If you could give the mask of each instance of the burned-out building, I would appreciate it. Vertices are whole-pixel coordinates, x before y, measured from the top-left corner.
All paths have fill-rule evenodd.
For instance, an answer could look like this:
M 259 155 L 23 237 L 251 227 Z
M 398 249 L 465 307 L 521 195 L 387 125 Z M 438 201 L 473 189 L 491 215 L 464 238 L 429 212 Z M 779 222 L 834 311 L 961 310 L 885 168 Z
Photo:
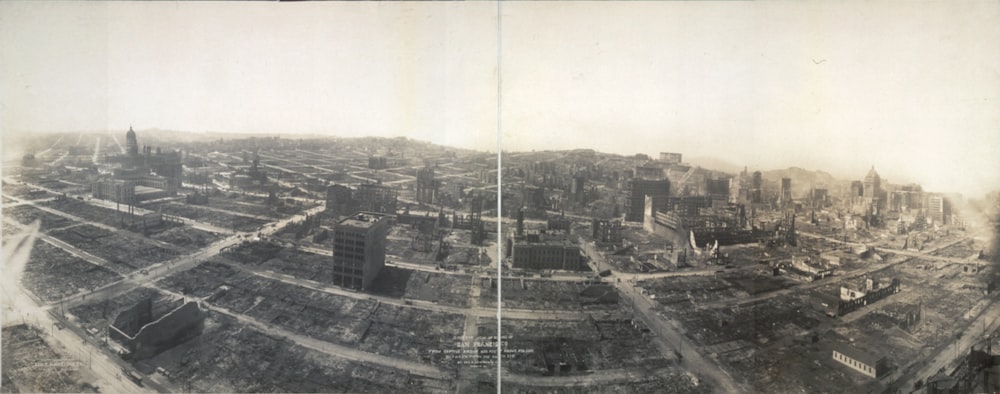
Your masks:
M 183 174 L 183 167 L 180 152 L 172 151 L 166 152 L 143 145 L 141 154 L 135 131 L 130 128 L 126 135 L 126 154 L 107 158 L 107 161 L 119 164 L 112 174 L 102 176 L 90 184 L 93 198 L 109 200 L 127 204 L 133 204 L 143 201 L 177 195 Z
M 809 198 L 810 206 L 814 208 L 823 208 L 829 205 L 829 196 L 828 189 L 824 188 L 811 188 Z
M 360 203 L 353 199 L 352 191 L 348 186 L 336 184 L 327 187 L 325 205 L 327 211 L 337 215 L 343 215 L 358 211 Z
M 591 227 L 593 240 L 597 245 L 602 246 L 612 245 L 621 243 L 623 239 L 622 226 L 622 222 L 619 220 L 604 220 L 594 218 L 596 219 L 592 219 Z
M 577 203 L 586 203 L 586 193 L 585 189 L 586 181 L 586 177 L 578 174 L 573 177 L 570 185 L 569 192 L 569 198 L 572 202 Z
M 691 243 L 693 247 L 701 247 L 717 241 L 721 245 L 728 245 L 754 242 L 774 235 L 769 232 L 753 227 L 745 207 L 741 204 L 713 201 L 710 197 L 693 196 L 689 197 L 668 197 L 665 209 L 657 209 L 652 199 L 647 197 L 645 201 L 643 219 L 643 228 L 648 232 L 674 240 L 683 239 Z
M 728 200 L 729 198 L 731 178 L 725 177 L 715 179 L 711 178 L 705 178 L 705 189 L 706 195 L 714 200 Z
M 660 152 L 659 155 L 659 161 L 670 164 L 680 164 L 682 161 L 682 153 L 664 152 Z
M 434 167 L 430 166 L 427 166 L 416 171 L 415 191 L 416 195 L 416 201 L 420 203 L 432 204 L 436 202 L 438 198 L 438 190 L 440 187 L 440 181 L 434 179 L 435 173 Z
M 382 156 L 372 156 L 368 158 L 368 169 L 384 169 L 388 168 L 388 161 L 386 157 Z
M 670 191 L 670 182 L 666 179 L 653 180 L 643 179 L 631 179 L 628 184 L 628 198 L 625 203 L 625 221 L 636 222 L 642 222 L 645 205 L 645 199 L 648 195 L 652 200 L 653 208 L 657 211 L 663 210 L 666 206 Z
M 525 186 L 522 190 L 522 199 L 524 206 L 533 211 L 540 210 L 545 210 L 548 206 L 545 194 L 545 189 L 543 188 L 531 186 Z
M 92 197 L 127 204 L 135 204 L 139 202 L 177 195 L 177 184 L 164 177 L 132 170 L 116 169 L 113 175 L 100 178 L 91 184 Z
M 840 298 L 837 309 L 837 315 L 840 316 L 854 311 L 894 294 L 900 292 L 900 282 L 897 278 L 893 278 L 887 285 L 880 283 L 876 280 L 871 278 L 866 278 L 863 284 L 857 285 L 842 285 L 840 289 Z
M 554 233 L 545 231 L 527 232 L 524 227 L 524 216 L 523 211 L 518 211 L 516 225 L 512 234 L 508 237 L 505 253 L 510 259 L 512 266 L 516 268 L 539 270 L 568 270 L 575 271 L 588 269 L 587 265 L 578 242 L 567 232 Z
M 578 271 L 588 269 L 578 242 L 574 240 L 567 234 L 554 234 L 542 232 L 538 233 L 529 233 L 522 236 L 516 236 L 508 240 L 509 252 L 513 268 L 519 268 L 537 270 L 561 270 Z
M 388 214 L 395 214 L 397 210 L 397 201 L 398 193 L 394 188 L 378 184 L 360 184 L 354 194 L 354 198 L 359 204 L 359 210 L 363 211 Z
M 168 300 L 154 303 L 151 298 L 145 298 L 135 305 L 120 312 L 108 328 L 108 338 L 122 345 L 126 349 L 128 359 L 147 359 L 201 334 L 204 328 L 204 320 L 206 313 L 197 302 L 180 299 Z
M 854 370 L 872 378 L 876 378 L 880 377 L 889 370 L 889 366 L 888 359 L 883 356 L 877 356 L 849 345 L 836 346 L 832 352 L 832 358 L 836 361 Z
M 792 193 L 792 182 L 791 178 L 783 177 L 780 181 L 779 201 L 778 202 L 780 207 L 786 207 L 790 206 L 793 202 Z

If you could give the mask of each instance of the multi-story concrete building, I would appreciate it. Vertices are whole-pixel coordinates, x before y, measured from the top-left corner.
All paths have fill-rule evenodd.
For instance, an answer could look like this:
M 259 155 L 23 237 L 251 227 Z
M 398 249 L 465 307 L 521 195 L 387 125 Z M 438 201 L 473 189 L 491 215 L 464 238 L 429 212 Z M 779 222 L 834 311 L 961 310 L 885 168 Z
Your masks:
M 431 204 L 436 203 L 438 190 L 440 186 L 440 181 L 434 179 L 435 175 L 434 167 L 430 166 L 427 166 L 416 171 L 415 192 L 417 202 Z
M 763 183 L 762 174 L 760 171 L 756 171 L 751 175 L 750 190 L 750 202 L 753 204 L 759 204 L 763 202 Z
M 529 186 L 524 186 L 522 190 L 522 200 L 524 206 L 531 210 L 547 209 L 547 201 L 544 188 Z
M 372 283 L 377 275 L 384 266 L 386 237 L 390 226 L 388 217 L 382 214 L 367 212 L 358 212 L 337 223 L 334 229 L 333 244 L 333 261 L 332 268 L 334 285 L 357 290 L 366 290 L 371 288 Z
M 662 152 L 659 155 L 659 160 L 666 163 L 671 164 L 680 164 L 682 161 L 682 153 Z
M 388 214 L 395 214 L 397 207 L 397 200 L 398 194 L 396 190 L 391 187 L 378 184 L 360 184 L 357 188 L 354 194 L 354 199 L 360 203 L 360 210 L 365 211 Z
M 628 192 L 629 196 L 625 203 L 625 221 L 634 222 L 642 222 L 644 214 L 646 196 L 651 196 L 653 208 L 657 212 L 665 209 L 669 195 L 670 189 L 670 182 L 666 179 L 657 180 L 633 179 L 628 184 Z
M 938 225 L 947 224 L 948 217 L 950 213 L 950 207 L 948 201 L 944 196 L 938 195 L 932 195 L 927 197 L 927 218 L 931 219 L 933 223 Z
M 810 190 L 810 203 L 813 208 L 823 208 L 828 204 L 829 200 L 829 194 L 827 188 L 814 188 Z
M 792 182 L 791 178 L 783 177 L 780 183 L 779 206 L 788 206 L 792 204 L 792 197 L 791 186 Z
M 881 179 L 877 172 L 872 167 L 865 177 L 863 181 L 863 196 L 868 199 L 873 199 L 878 198 L 879 192 L 881 189 Z
M 903 212 L 914 209 L 923 209 L 923 191 L 920 185 L 911 184 L 902 186 L 888 195 L 888 208 L 890 211 Z
M 653 180 L 657 180 L 666 178 L 666 172 L 664 168 L 660 166 L 655 163 L 647 163 L 646 165 L 636 166 L 634 169 L 634 177 L 640 179 Z
M 100 178 L 91 184 L 92 197 L 128 204 L 134 204 L 138 202 L 177 195 L 177 184 L 168 178 L 149 174 L 130 173 L 119 170 L 112 176 Z
M 727 177 L 722 177 L 717 179 L 707 178 L 705 180 L 705 194 L 714 200 L 718 200 L 729 201 L 730 188 L 731 178 Z
M 519 268 L 541 270 L 568 270 L 575 271 L 587 269 L 579 244 L 566 234 L 527 234 L 522 237 L 516 237 L 510 240 L 510 255 L 513 268 Z
M 325 205 L 327 211 L 335 215 L 345 215 L 356 211 L 359 205 L 358 202 L 353 199 L 351 189 L 344 185 L 335 184 L 327 187 Z
M 603 220 L 594 218 L 596 219 L 592 219 L 592 236 L 597 245 L 607 245 L 620 244 L 623 238 L 622 229 L 622 224 L 620 220 Z
M 572 179 L 569 190 L 569 199 L 576 203 L 585 203 L 585 191 L 586 177 L 577 173 Z
M 386 157 L 378 156 L 372 156 L 368 158 L 368 169 L 384 169 L 388 168 L 388 162 Z
M 153 147 L 143 146 L 141 155 L 135 131 L 131 127 L 126 134 L 126 154 L 107 158 L 106 161 L 118 163 L 121 167 L 115 168 L 113 175 L 103 175 L 91 183 L 92 196 L 96 198 L 131 204 L 141 201 L 176 195 L 181 183 L 181 179 L 183 175 L 182 154 L 178 152 L 163 152 L 157 147 L 154 152 Z
M 871 208 L 871 211 L 877 214 L 883 211 L 887 204 L 887 200 L 885 197 L 885 192 L 882 188 L 882 180 L 878 173 L 872 167 L 862 182 L 863 184 L 863 188 L 862 192 L 865 205 Z

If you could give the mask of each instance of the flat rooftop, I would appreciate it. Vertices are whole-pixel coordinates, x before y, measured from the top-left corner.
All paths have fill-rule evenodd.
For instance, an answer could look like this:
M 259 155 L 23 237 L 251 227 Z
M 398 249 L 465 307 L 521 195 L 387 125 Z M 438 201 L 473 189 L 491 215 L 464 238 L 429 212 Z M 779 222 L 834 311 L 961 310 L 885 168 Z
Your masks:
M 163 192 L 164 190 L 156 188 L 138 185 L 136 186 L 135 187 L 135 194 L 140 195 L 155 193 Z
M 530 233 L 523 236 L 515 238 L 515 244 L 522 245 L 541 245 L 554 246 L 575 247 L 579 246 L 578 242 L 569 235 L 560 233 Z
M 338 225 L 348 226 L 362 228 L 367 228 L 371 227 L 385 218 L 385 215 L 367 212 L 359 212 L 341 220 Z

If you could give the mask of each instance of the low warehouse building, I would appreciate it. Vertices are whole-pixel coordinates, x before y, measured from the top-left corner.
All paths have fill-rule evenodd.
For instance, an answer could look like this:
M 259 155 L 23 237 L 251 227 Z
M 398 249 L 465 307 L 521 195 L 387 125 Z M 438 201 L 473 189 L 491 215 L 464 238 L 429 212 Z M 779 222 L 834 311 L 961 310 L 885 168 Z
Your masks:
M 888 369 L 888 359 L 885 357 L 879 357 L 853 347 L 847 346 L 836 347 L 832 352 L 833 359 L 847 366 L 856 371 L 873 378 L 877 378 L 883 375 Z

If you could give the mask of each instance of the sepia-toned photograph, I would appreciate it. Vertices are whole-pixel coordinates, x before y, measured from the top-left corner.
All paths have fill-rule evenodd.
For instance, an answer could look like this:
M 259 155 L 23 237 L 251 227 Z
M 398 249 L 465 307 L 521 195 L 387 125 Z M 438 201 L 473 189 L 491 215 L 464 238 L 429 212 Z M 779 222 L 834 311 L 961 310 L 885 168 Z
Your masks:
M 855 2 L 568 1 L 282 2 L 0 1 L 0 158 L 2 237 L 0 264 L 0 393 L 985 393 L 1000 392 L 1000 16 L 998 1 Z

